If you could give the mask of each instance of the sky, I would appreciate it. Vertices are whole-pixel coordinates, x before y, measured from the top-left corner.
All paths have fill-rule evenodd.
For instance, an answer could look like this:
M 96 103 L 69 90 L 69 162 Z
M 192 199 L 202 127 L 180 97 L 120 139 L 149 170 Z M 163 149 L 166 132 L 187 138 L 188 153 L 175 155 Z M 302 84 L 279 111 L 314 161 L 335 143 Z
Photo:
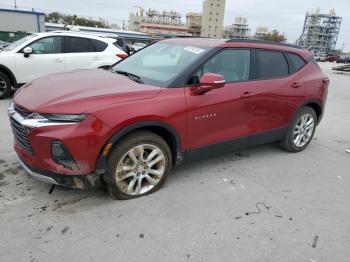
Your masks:
M 226 0 L 226 4 L 224 25 L 228 25 L 233 23 L 236 16 L 243 16 L 248 19 L 248 23 L 253 33 L 254 33 L 257 26 L 266 26 L 271 30 L 276 29 L 286 35 L 289 42 L 294 42 L 300 35 L 302 31 L 304 21 L 305 13 L 320 8 L 321 13 L 329 13 L 330 9 L 335 9 L 336 13 L 343 18 L 340 33 L 338 40 L 338 48 L 344 47 L 345 50 L 350 51 L 350 0 L 291 0 L 287 1 L 277 0 Z M 106 19 L 111 23 L 121 26 L 124 20 L 127 24 L 129 13 L 138 11 L 137 6 L 141 6 L 146 9 L 153 8 L 160 11 L 167 10 L 175 10 L 181 13 L 184 21 L 187 12 L 202 12 L 202 0 L 105 0 L 101 1 L 95 0 L 17 0 L 17 7 L 26 9 L 34 8 L 38 11 L 42 11 L 46 13 L 56 11 L 65 13 Z M 0 0 L 0 8 L 7 8 L 13 6 L 15 0 Z

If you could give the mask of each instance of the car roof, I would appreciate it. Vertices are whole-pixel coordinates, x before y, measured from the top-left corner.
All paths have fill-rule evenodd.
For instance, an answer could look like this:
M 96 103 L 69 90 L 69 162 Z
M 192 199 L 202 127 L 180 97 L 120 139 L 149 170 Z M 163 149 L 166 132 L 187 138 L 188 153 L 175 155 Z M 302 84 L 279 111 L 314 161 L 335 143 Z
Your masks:
M 84 37 L 96 39 L 101 40 L 106 40 L 110 42 L 115 42 L 115 39 L 111 38 L 113 37 L 103 36 L 99 35 L 95 33 L 85 32 L 67 31 L 61 30 L 63 31 L 54 31 L 48 32 L 34 33 L 40 37 L 47 36 L 61 35 L 65 36 L 69 36 Z
M 221 39 L 199 38 L 172 38 L 170 39 L 162 40 L 161 42 L 182 44 L 213 48 L 247 48 L 262 49 L 266 49 L 278 51 L 284 51 L 294 53 L 299 55 L 306 60 L 312 57 L 312 53 L 309 51 L 298 46 L 289 44 L 275 42 L 265 41 L 250 39 Z

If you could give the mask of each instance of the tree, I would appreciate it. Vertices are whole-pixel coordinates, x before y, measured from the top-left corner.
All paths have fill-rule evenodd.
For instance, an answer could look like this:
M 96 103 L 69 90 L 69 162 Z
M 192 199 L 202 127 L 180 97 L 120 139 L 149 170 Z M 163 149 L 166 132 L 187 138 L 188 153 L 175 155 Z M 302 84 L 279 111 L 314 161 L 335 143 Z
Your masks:
M 284 34 L 280 34 L 278 30 L 273 30 L 272 32 L 268 32 L 267 34 L 262 37 L 262 40 L 277 42 L 285 42 L 287 40 Z
M 55 23 L 67 24 L 71 25 L 73 24 L 79 26 L 99 27 L 100 28 L 109 28 L 108 24 L 102 20 L 98 21 L 91 18 L 87 18 L 79 17 L 75 15 L 67 15 L 60 13 L 56 12 L 52 12 L 45 16 L 45 20 L 46 22 Z

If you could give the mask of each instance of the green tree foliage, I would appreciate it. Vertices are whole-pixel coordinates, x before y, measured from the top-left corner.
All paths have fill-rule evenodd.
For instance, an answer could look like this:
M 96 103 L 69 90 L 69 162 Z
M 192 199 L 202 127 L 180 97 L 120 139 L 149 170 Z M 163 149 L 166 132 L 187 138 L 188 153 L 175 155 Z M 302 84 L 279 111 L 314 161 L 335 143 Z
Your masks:
M 75 15 L 67 15 L 60 13 L 56 12 L 52 12 L 45 16 L 45 20 L 46 22 L 55 23 L 68 24 L 72 25 L 73 24 L 79 26 L 99 27 L 100 28 L 109 28 L 109 25 L 103 21 L 101 21 L 79 17 Z
M 278 30 L 274 30 L 270 32 L 269 32 L 265 35 L 263 36 L 262 40 L 278 42 L 285 42 L 287 40 L 284 34 L 280 34 Z

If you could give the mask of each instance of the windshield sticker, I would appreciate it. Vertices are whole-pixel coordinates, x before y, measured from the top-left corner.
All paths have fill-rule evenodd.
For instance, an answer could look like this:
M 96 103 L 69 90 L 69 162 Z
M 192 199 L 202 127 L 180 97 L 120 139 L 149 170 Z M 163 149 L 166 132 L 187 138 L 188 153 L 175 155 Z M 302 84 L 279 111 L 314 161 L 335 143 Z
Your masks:
M 199 54 L 203 52 L 205 50 L 195 47 L 191 46 L 188 46 L 183 49 L 189 52 L 196 53 L 194 54 Z

